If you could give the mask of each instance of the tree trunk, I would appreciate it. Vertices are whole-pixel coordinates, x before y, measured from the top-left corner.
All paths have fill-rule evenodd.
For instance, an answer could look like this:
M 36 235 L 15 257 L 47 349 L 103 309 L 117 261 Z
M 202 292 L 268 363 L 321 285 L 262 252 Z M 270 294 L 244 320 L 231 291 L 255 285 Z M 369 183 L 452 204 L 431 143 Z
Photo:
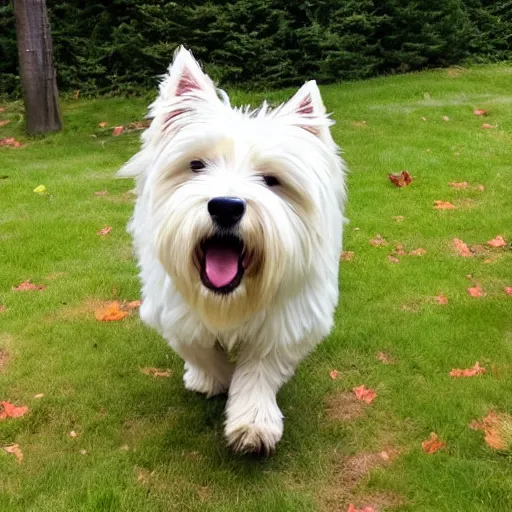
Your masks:
M 53 62 L 53 55 L 52 42 L 46 7 L 46 0 L 14 0 L 20 72 L 21 81 L 24 99 L 27 133 L 33 134 L 57 131 L 62 128 L 62 124 L 56 80 L 56 74 Z

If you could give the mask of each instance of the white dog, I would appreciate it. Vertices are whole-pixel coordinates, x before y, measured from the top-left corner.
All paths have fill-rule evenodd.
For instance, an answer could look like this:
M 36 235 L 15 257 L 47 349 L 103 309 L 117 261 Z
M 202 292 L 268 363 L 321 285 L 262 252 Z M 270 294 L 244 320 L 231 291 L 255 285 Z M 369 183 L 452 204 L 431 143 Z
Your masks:
M 329 130 L 331 124 L 315 81 L 307 82 L 290 101 L 272 110 L 265 103 L 257 110 L 232 108 L 225 92 L 217 89 L 187 50 L 180 47 L 159 89 L 159 96 L 149 108 L 150 126 L 142 135 L 142 149 L 120 170 L 120 177 L 136 177 L 138 198 L 129 228 L 139 262 L 143 302 L 139 313 L 143 321 L 158 331 L 185 362 L 184 384 L 187 389 L 213 396 L 228 391 L 225 431 L 228 443 L 239 452 L 272 452 L 283 433 L 283 417 L 276 401 L 276 393 L 293 374 L 299 362 L 330 332 L 338 296 L 338 268 L 342 240 L 343 204 L 345 199 L 344 166 Z

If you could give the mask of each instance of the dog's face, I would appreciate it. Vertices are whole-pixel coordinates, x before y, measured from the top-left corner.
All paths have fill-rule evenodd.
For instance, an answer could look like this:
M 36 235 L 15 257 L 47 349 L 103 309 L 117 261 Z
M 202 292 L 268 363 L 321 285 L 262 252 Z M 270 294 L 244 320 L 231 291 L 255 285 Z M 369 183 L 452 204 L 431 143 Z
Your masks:
M 332 195 L 333 171 L 340 171 L 340 162 L 329 129 L 330 121 L 326 115 L 316 83 L 309 82 L 287 103 L 272 111 L 265 104 L 257 111 L 232 108 L 225 93 L 217 90 L 189 53 L 181 48 L 160 88 L 160 95 L 150 108 L 152 124 L 143 136 L 143 149 L 126 165 L 123 175 L 139 174 L 139 200 L 147 201 L 150 213 L 147 229 L 152 231 L 156 255 L 187 303 L 213 328 L 222 329 L 233 327 L 270 304 L 297 292 L 311 276 L 311 268 L 322 263 L 326 231 L 324 209 Z

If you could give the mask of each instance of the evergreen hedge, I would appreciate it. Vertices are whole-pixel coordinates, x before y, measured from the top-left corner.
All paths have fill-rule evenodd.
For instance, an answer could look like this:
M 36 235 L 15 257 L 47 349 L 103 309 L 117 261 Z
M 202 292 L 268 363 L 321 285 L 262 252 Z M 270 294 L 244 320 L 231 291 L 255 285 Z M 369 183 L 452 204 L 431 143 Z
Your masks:
M 192 50 L 197 58 L 205 63 L 207 71 L 221 84 L 235 84 L 251 88 L 270 88 L 301 84 L 306 79 L 314 77 L 322 83 L 457 64 L 467 61 L 496 61 L 510 58 L 512 47 L 512 0 L 185 0 L 170 1 L 162 0 L 47 0 L 51 23 L 60 91 L 80 90 L 82 94 L 128 94 L 155 86 L 157 79 L 165 70 L 177 45 L 184 44 Z M 0 10 L 0 93 L 19 94 L 15 29 L 11 0 L 4 0 Z

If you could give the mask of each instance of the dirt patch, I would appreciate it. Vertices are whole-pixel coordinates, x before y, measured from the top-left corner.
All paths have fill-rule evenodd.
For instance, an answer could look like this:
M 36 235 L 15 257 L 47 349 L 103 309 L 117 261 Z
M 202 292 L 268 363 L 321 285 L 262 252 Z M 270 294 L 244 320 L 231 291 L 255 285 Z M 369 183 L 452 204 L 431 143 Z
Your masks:
M 354 393 L 350 391 L 344 391 L 328 396 L 325 401 L 325 408 L 328 418 L 338 421 L 349 421 L 358 418 L 362 416 L 367 405 L 363 402 L 357 399 Z
M 0 349 L 0 373 L 2 373 L 7 364 L 9 359 L 9 355 L 7 351 L 1 348 Z

